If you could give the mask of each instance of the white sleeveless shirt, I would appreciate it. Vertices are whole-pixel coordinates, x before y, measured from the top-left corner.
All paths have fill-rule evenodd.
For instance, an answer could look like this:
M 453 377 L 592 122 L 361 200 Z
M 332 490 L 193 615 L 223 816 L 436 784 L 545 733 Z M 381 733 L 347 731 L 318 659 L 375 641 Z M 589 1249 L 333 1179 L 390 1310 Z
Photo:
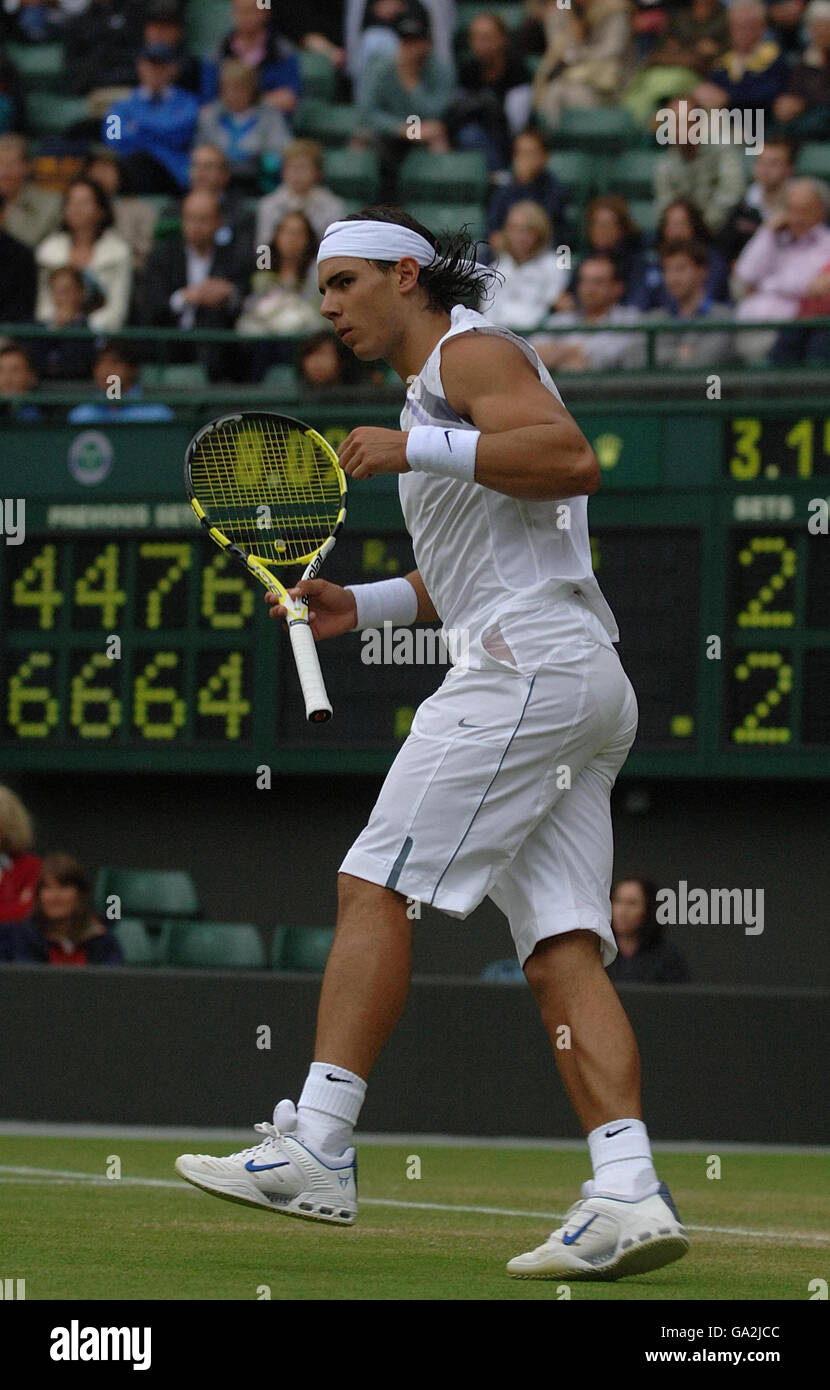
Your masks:
M 511 631 L 510 642 L 515 651 L 515 636 L 528 638 L 527 651 L 538 646 L 552 626 L 551 604 L 569 598 L 587 606 L 605 630 L 604 641 L 617 642 L 619 635 L 614 616 L 593 574 L 587 520 L 587 496 L 544 501 L 515 499 L 478 484 L 421 472 L 407 472 L 399 477 L 399 496 L 407 529 L 412 539 L 416 564 L 445 629 L 466 633 L 474 650 L 486 629 Z M 400 420 L 403 432 L 420 425 L 472 429 L 476 426 L 458 416 L 447 403 L 441 378 L 441 349 L 448 338 L 472 331 L 501 336 L 517 345 L 534 366 L 543 384 L 561 401 L 558 390 L 534 348 L 508 330 L 491 325 L 480 313 L 457 304 L 451 312 L 451 327 L 436 346 L 418 376 L 410 382 Z

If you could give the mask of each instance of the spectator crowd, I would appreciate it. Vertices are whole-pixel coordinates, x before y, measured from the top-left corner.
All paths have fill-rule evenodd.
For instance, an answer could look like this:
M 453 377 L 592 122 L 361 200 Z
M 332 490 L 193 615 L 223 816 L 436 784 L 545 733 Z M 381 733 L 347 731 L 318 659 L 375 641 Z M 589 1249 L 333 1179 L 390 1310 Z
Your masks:
M 436 170 L 449 152 L 475 154 L 483 173 L 477 252 L 500 272 L 486 312 L 492 321 L 531 338 L 551 370 L 585 372 L 645 366 L 644 322 L 675 325 L 654 339 L 658 367 L 830 363 L 830 331 L 799 322 L 830 313 L 830 191 L 801 152 L 830 149 L 830 0 L 571 0 L 521 0 L 473 10 L 459 24 L 453 0 L 270 0 L 208 0 L 227 28 L 208 48 L 188 0 L 0 0 L 0 409 L 7 420 L 38 420 L 48 407 L 17 400 L 42 384 L 83 383 L 99 394 L 73 411 L 76 421 L 169 419 L 169 410 L 142 397 L 141 369 L 157 348 L 130 344 L 131 327 L 173 329 L 167 362 L 195 362 L 210 382 L 260 383 L 292 363 L 309 389 L 382 383 L 382 374 L 351 362 L 322 336 L 315 258 L 325 225 L 364 204 L 327 185 L 332 153 L 371 154 L 377 174 L 376 201 L 407 203 L 406 168 L 413 151 L 427 152 Z M 60 44 L 75 117 L 61 134 L 38 135 L 38 103 L 47 94 L 27 81 L 39 46 Z M 604 113 L 624 114 L 631 130 L 613 157 L 580 144 L 580 132 Z M 305 88 L 321 75 L 346 138 L 309 137 L 316 100 Z M 714 135 L 703 142 L 685 117 L 690 109 L 708 118 L 743 114 L 743 140 Z M 648 196 L 626 197 L 625 162 L 648 151 Z M 575 150 L 582 168 L 600 170 L 586 197 L 576 174 Z M 657 138 L 667 112 L 675 119 L 672 144 Z M 17 325 L 40 325 L 48 334 L 14 336 Z M 748 155 L 747 118 L 762 138 Z M 218 330 L 235 335 L 198 343 L 198 333 Z M 438 207 L 451 231 L 452 202 L 445 197 Z

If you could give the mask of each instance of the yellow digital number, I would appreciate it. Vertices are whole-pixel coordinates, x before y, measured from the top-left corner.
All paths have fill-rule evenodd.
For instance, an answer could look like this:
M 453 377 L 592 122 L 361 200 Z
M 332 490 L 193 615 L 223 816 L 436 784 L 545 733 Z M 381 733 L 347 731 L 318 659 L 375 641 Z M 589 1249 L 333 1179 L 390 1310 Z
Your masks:
M 46 739 L 59 721 L 59 705 L 52 689 L 44 684 L 32 684 L 53 666 L 53 655 L 48 652 L 32 650 L 9 680 L 8 691 L 8 722 L 19 738 Z M 31 706 L 40 706 L 40 717 L 33 717 Z
M 190 544 L 184 543 L 146 542 L 139 547 L 139 554 L 142 559 L 172 561 L 167 569 L 147 595 L 146 627 L 151 630 L 156 630 L 162 626 L 164 598 L 191 568 L 192 556 L 192 548 Z
M 197 709 L 200 716 L 224 719 L 224 736 L 230 740 L 240 739 L 242 722 L 251 712 L 251 705 L 244 695 L 244 659 L 242 653 L 234 652 L 229 654 L 206 684 L 197 693 Z
M 116 543 L 109 543 L 99 554 L 76 581 L 74 602 L 79 607 L 100 608 L 100 625 L 108 630 L 116 626 L 119 608 L 127 602 L 126 592 L 119 587 L 120 546 Z
M 733 444 L 733 454 L 730 460 L 730 471 L 733 477 L 740 481 L 752 480 L 759 476 L 761 468 L 761 456 L 759 446 L 762 424 L 759 419 L 747 418 L 745 419 L 733 419 L 731 423 L 734 437 Z
M 203 571 L 201 605 L 201 614 L 214 630 L 241 630 L 253 614 L 255 605 L 253 589 L 245 576 L 238 573 L 229 573 L 230 561 L 226 554 L 220 552 Z M 238 600 L 238 607 L 229 611 L 219 610 L 216 600 L 230 596 Z
M 363 541 L 362 548 L 362 573 L 367 574 L 378 573 L 386 575 L 398 573 L 400 566 L 398 560 L 388 554 L 388 547 L 385 541 L 379 538 L 370 538 Z
M 317 463 L 314 443 L 306 436 L 295 433 L 290 435 L 286 452 L 286 474 L 291 484 L 298 489 L 309 488 L 317 469 Z
M 739 564 L 750 568 L 760 556 L 777 555 L 779 567 L 758 590 L 756 594 L 736 616 L 736 623 L 743 628 L 775 628 L 792 627 L 796 619 L 792 609 L 779 608 L 771 609 L 767 606 L 795 578 L 797 563 L 796 552 L 784 536 L 756 536 L 743 543 L 738 555 Z
M 122 714 L 121 702 L 110 684 L 94 684 L 100 672 L 106 670 L 112 676 L 114 664 L 104 653 L 92 653 L 81 669 L 72 679 L 70 690 L 70 723 L 84 739 L 108 739 L 121 724 Z M 103 718 L 89 719 L 88 714 L 89 706 L 94 706 L 103 711 Z
M 745 715 L 741 724 L 732 731 L 733 742 L 751 745 L 785 743 L 791 741 L 792 731 L 788 726 L 764 723 L 776 710 L 784 698 L 790 694 L 792 687 L 792 668 L 785 659 L 785 654 L 777 651 L 746 652 L 734 672 L 735 679 L 743 681 L 748 680 L 755 670 L 764 669 L 774 673 L 775 682 L 756 703 L 751 711 Z
M 174 740 L 186 722 L 186 707 L 178 689 L 173 686 L 156 685 L 157 681 L 167 672 L 177 669 L 180 664 L 180 657 L 176 652 L 163 651 L 155 654 L 135 681 L 133 718 L 135 725 L 146 739 Z
M 64 601 L 64 594 L 56 587 L 57 557 L 57 547 L 53 544 L 46 544 L 32 559 L 15 581 L 12 590 L 12 602 L 14 607 L 24 608 L 35 607 L 39 612 L 38 625 L 41 629 L 54 629 L 56 611 Z
M 814 434 L 814 420 L 805 418 L 796 423 L 788 432 L 785 437 L 786 446 L 797 450 L 797 462 L 796 466 L 797 476 L 801 478 L 811 478 L 813 471 Z

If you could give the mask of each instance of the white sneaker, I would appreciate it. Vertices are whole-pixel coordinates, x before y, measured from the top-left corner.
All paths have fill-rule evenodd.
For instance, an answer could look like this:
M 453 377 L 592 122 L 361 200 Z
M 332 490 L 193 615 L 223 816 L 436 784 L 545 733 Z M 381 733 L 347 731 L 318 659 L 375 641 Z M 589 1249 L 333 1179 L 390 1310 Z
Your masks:
M 540 1246 L 509 1261 L 507 1271 L 515 1278 L 611 1280 L 655 1269 L 685 1256 L 689 1242 L 668 1189 L 663 1183 L 657 1190 L 635 1199 L 594 1192 L 595 1182 L 583 1185 L 583 1199 L 573 1205 L 561 1226 Z
M 254 1129 L 267 1137 L 259 1144 L 225 1157 L 213 1157 L 201 1154 L 184 1154 L 176 1160 L 175 1167 L 180 1176 L 203 1191 L 224 1199 L 296 1217 L 339 1224 L 353 1224 L 357 1215 L 357 1165 L 355 1149 L 350 1148 L 337 1158 L 320 1155 L 310 1149 L 296 1133 L 296 1115 L 292 1102 L 281 1101 L 275 1109 L 272 1123 L 255 1124 Z

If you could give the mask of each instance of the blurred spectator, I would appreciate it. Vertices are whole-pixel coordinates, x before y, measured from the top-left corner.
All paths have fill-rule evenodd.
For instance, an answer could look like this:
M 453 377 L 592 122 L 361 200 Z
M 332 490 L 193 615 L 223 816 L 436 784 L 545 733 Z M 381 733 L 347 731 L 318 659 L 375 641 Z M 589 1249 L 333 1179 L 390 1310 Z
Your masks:
M 277 13 L 277 27 L 291 43 L 303 50 L 319 54 L 328 59 L 337 72 L 344 68 L 346 59 L 343 6 L 341 2 L 334 3 L 330 0 L 303 0 L 302 4 L 278 0 Z
M 49 274 L 53 269 L 69 265 L 82 272 L 92 294 L 96 291 L 100 294 L 101 306 L 88 314 L 90 327 L 97 331 L 107 332 L 120 328 L 127 320 L 132 285 L 133 265 L 131 247 L 114 229 L 114 215 L 108 197 L 97 183 L 82 176 L 71 183 L 64 200 L 63 229 L 44 239 L 36 249 L 36 258 L 39 269 L 37 318 L 45 322 L 55 314 L 49 284 Z
M 218 68 L 226 59 L 235 58 L 256 72 L 264 102 L 289 115 L 294 112 L 302 85 L 300 65 L 296 53 L 272 24 L 269 8 L 261 8 L 255 0 L 233 0 L 232 8 L 234 27 L 220 45 L 217 64 L 214 70 L 213 88 L 205 93 L 208 97 L 216 97 L 218 89 Z
M 90 880 L 79 862 L 67 854 L 57 853 L 46 857 L 43 861 L 37 887 L 34 908 L 30 916 L 21 923 L 0 928 L 0 960 L 70 966 L 123 964 L 123 957 L 115 933 L 94 914 Z
M 358 102 L 361 130 L 357 143 L 373 140 L 380 156 L 382 176 L 381 202 L 394 202 L 397 175 L 401 160 L 419 143 L 435 154 L 449 150 L 448 134 L 443 119 L 452 98 L 453 72 L 433 56 L 429 30 L 423 19 L 405 18 L 398 24 L 399 50 L 395 58 L 378 58 L 370 64 L 359 92 Z M 410 118 L 417 112 L 417 125 Z
M 358 385 L 382 385 L 382 373 L 370 364 L 362 363 L 330 329 L 326 327 L 307 339 L 300 346 L 297 356 L 297 368 L 300 386 L 315 392 L 323 392 L 343 387 L 352 389 Z
M 66 60 L 65 69 L 72 94 L 87 97 L 90 116 L 101 118 L 112 104 L 126 95 L 133 84 L 137 57 L 142 44 L 143 0 L 90 0 L 87 8 L 67 23 L 64 38 Z
M 677 119 L 678 143 L 657 158 L 655 169 L 655 195 L 659 212 L 663 211 L 668 204 L 680 198 L 690 198 L 706 217 L 713 232 L 719 231 L 729 213 L 741 199 L 745 184 L 744 156 L 738 148 L 725 145 L 692 143 L 687 137 L 691 133 L 683 119 Z M 678 102 L 683 98 L 670 102 L 668 108 L 679 114 Z M 689 105 L 695 104 L 696 97 L 694 91 L 689 94 Z
M 320 320 L 320 297 L 316 272 L 317 234 L 309 221 L 302 212 L 290 212 L 282 219 L 274 233 L 270 269 L 257 270 L 252 277 L 252 292 L 245 301 L 236 328 L 244 336 L 298 336 L 318 328 Z
M 95 360 L 92 379 L 106 398 L 100 402 L 83 402 L 70 411 L 68 418 L 70 424 L 97 424 L 167 422 L 174 419 L 174 413 L 167 405 L 142 401 L 142 389 L 138 384 L 138 361 L 131 349 L 123 344 L 112 342 L 100 350 Z
M 549 216 L 559 242 L 565 240 L 568 233 L 566 214 L 567 192 L 558 178 L 546 168 L 549 151 L 543 136 L 539 130 L 529 129 L 517 135 L 513 142 L 512 181 L 496 188 L 490 201 L 487 222 L 489 241 L 494 250 L 499 250 L 503 240 L 503 228 L 510 208 L 517 202 L 530 200 L 539 204 Z
M 787 183 L 794 173 L 795 147 L 787 138 L 768 138 L 751 165 L 756 176 L 738 206 L 732 210 L 718 238 L 718 245 L 730 263 L 737 257 L 749 239 L 763 222 L 769 221 L 784 211 Z
M 657 257 L 650 256 L 644 278 L 632 301 L 641 311 L 670 307 L 670 301 L 665 287 L 660 256 L 667 245 L 677 241 L 693 241 L 706 246 L 708 261 L 708 274 L 706 284 L 706 296 L 717 304 L 729 301 L 729 270 L 725 257 L 715 244 L 703 216 L 694 202 L 681 198 L 669 204 L 664 210 L 658 223 L 656 238 Z
M 707 295 L 706 284 L 709 269 L 707 247 L 701 243 L 692 241 L 677 241 L 666 244 L 661 253 L 663 278 L 669 302 L 668 307 L 654 312 L 661 317 L 670 317 L 677 321 L 708 319 L 730 321 L 732 313 L 723 306 L 715 304 Z M 723 333 L 695 332 L 656 335 L 655 360 L 658 366 L 685 366 L 704 367 L 722 365 L 735 357 L 731 331 L 725 329 Z
M 182 235 L 157 242 L 151 251 L 142 283 L 141 300 L 142 321 L 149 326 L 178 327 L 185 335 L 195 328 L 209 330 L 233 328 L 251 271 L 251 255 L 246 248 L 216 241 L 222 225 L 221 207 L 216 196 L 205 192 L 189 194 L 182 204 Z M 210 379 L 219 380 L 226 373 L 234 377 L 234 353 L 214 344 L 203 351 Z M 192 354 L 185 345 L 177 360 L 192 360 Z
M 573 0 L 570 6 L 549 5 L 544 12 L 547 46 L 534 78 L 534 104 L 537 111 L 553 130 L 558 125 L 563 109 L 591 109 L 614 104 L 632 69 L 632 53 L 629 14 L 626 0 Z
M 281 155 L 290 139 L 290 131 L 281 110 L 260 103 L 259 83 L 256 70 L 237 59 L 228 59 L 222 63 L 220 74 L 220 99 L 204 107 L 199 115 L 198 136 L 200 143 L 215 146 L 221 150 L 229 163 L 233 184 L 245 193 L 254 194 L 258 191 L 262 155 L 269 152 Z
M 82 12 L 89 0 L 3 0 L 3 8 L 9 19 L 8 37 L 15 42 L 33 44 L 60 41 L 66 20 Z
M 675 6 L 668 15 L 667 37 L 675 43 L 681 62 L 703 74 L 710 69 L 714 60 L 727 50 L 729 35 L 726 12 L 720 0 L 692 0 L 688 5 Z
M 639 367 L 645 364 L 645 345 L 641 335 L 616 332 L 581 334 L 577 331 L 559 336 L 533 336 L 532 342 L 542 360 L 550 369 L 579 370 L 602 370 Z M 613 258 L 606 254 L 596 253 L 583 261 L 579 268 L 576 295 L 578 310 L 556 314 L 550 322 L 556 326 L 563 325 L 598 327 L 635 324 L 642 319 L 636 307 L 621 305 L 624 286 Z
M 724 94 L 723 104 L 727 107 L 745 109 L 754 108 L 769 109 L 785 85 L 787 65 L 779 44 L 775 39 L 766 37 L 767 23 L 766 10 L 761 0 L 734 0 L 727 12 L 730 48 L 715 61 L 709 73 L 709 80 L 722 89 Z
M 639 304 L 647 270 L 647 259 L 641 231 L 631 217 L 626 198 L 618 194 L 604 194 L 592 199 L 585 211 L 585 228 L 586 256 L 596 252 L 608 254 L 613 257 L 624 286 L 623 304 Z M 574 273 L 571 289 L 577 280 Z
M 346 39 L 348 71 L 355 81 L 358 95 L 361 75 L 375 57 L 393 58 L 398 52 L 397 24 L 404 18 L 417 18 L 425 22 L 433 35 L 436 59 L 450 69 L 454 67 L 453 44 L 455 29 L 455 0 L 376 0 L 346 0 Z
M 222 223 L 216 237 L 217 245 L 229 245 L 234 242 L 248 250 L 254 245 L 254 215 L 247 209 L 244 195 L 230 183 L 231 171 L 227 158 L 220 148 L 211 144 L 197 144 L 192 151 L 189 169 L 190 192 L 206 192 L 216 197 L 219 203 Z M 181 220 L 183 199 L 169 202 L 162 211 L 162 217 L 171 221 Z
M 16 67 L 0 48 L 0 134 L 25 131 L 26 126 L 25 85 L 21 76 Z
M 31 819 L 23 803 L 10 788 L 0 785 L 0 924 L 23 920 L 32 910 L 41 863 L 40 859 L 31 853 L 34 838 Z
M 316 142 L 309 140 L 297 140 L 288 145 L 283 155 L 282 184 L 274 192 L 260 200 L 257 217 L 256 240 L 258 245 L 268 245 L 272 240 L 276 226 L 288 212 L 299 211 L 305 213 L 319 239 L 332 222 L 342 219 L 345 212 L 345 202 L 322 184 L 323 168 L 323 150 Z
M 4 198 L 0 193 L 0 322 L 31 322 L 34 316 L 37 281 L 37 274 L 34 255 L 30 248 L 4 230 Z
M 59 194 L 38 187 L 32 179 L 25 138 L 19 135 L 9 134 L 0 137 L 0 194 L 5 200 L 5 230 L 31 248 L 47 235 L 59 227 L 61 219 L 61 199 Z
M 777 127 L 792 136 L 811 140 L 830 139 L 830 0 L 812 0 L 806 9 L 804 22 L 808 37 L 808 45 L 796 64 L 788 70 L 786 83 L 782 92 L 777 96 L 773 105 L 773 116 Z
M 165 45 L 143 48 L 137 63 L 138 86 L 126 99 L 116 102 L 103 121 L 103 138 L 121 158 L 124 192 L 136 194 L 176 193 L 186 187 L 190 149 L 195 137 L 199 111 L 198 101 L 192 94 L 176 86 L 177 62 L 175 51 Z
M 115 230 L 129 244 L 133 257 L 133 267 L 136 274 L 143 269 L 151 246 L 158 217 L 156 206 L 145 198 L 121 194 L 121 167 L 119 158 L 108 149 L 99 147 L 91 153 L 84 168 L 84 175 L 102 188 L 110 200 L 113 212 Z
M 203 100 L 206 75 L 203 62 L 187 49 L 186 31 L 179 0 L 148 0 L 145 11 L 143 33 L 143 48 L 165 46 L 174 51 L 177 65 L 176 85 Z
M 494 288 L 491 301 L 483 312 L 490 321 L 519 333 L 531 332 L 544 322 L 567 285 L 569 272 L 559 264 L 557 254 L 551 249 L 552 231 L 550 220 L 544 210 L 536 203 L 526 201 L 514 204 L 508 214 L 504 230 L 504 243 L 498 257 L 497 268 L 501 279 Z
M 802 21 L 804 20 L 806 0 L 765 0 L 769 28 L 772 35 L 778 42 L 789 61 L 800 54 L 803 47 Z
M 618 955 L 607 969 L 609 977 L 616 983 L 687 983 L 690 977 L 686 961 L 676 946 L 667 939 L 662 925 L 657 920 L 657 887 L 651 880 L 637 877 L 618 881 L 612 888 L 612 928 L 618 948 Z
M 93 340 L 86 338 L 52 336 L 32 341 L 31 352 L 41 378 L 53 381 L 78 381 L 88 379 L 91 373 L 95 354 Z M 52 270 L 49 275 L 49 293 L 53 311 L 50 317 L 40 321 L 44 327 L 56 330 L 71 328 L 88 328 L 85 307 L 88 296 L 88 287 L 81 272 L 72 266 L 63 266 Z
M 769 363 L 779 366 L 804 365 L 830 367 L 830 328 L 799 325 L 782 329 L 769 354 Z M 821 317 L 830 318 L 830 261 L 828 261 L 811 281 L 804 295 L 799 302 L 798 319 Z
M 801 301 L 830 258 L 830 228 L 825 225 L 830 203 L 827 187 L 818 180 L 797 177 L 787 184 L 785 212 L 769 223 L 761 226 L 744 248 L 734 267 L 733 283 L 738 302 L 735 319 L 741 323 L 771 320 L 792 320 L 798 315 Z M 738 334 L 738 352 L 743 360 L 755 362 L 764 358 L 772 346 L 775 335 L 770 329 Z
M 41 410 L 36 403 L 18 403 L 16 398 L 36 392 L 39 382 L 32 362 L 26 349 L 19 344 L 7 343 L 0 351 L 0 419 L 7 422 L 38 423 L 44 418 Z
M 510 161 L 510 141 L 528 122 L 532 107 L 531 75 L 524 59 L 511 50 L 509 30 L 499 14 L 483 13 L 472 19 L 469 30 L 470 56 L 462 63 L 459 73 L 459 90 L 447 114 L 447 123 L 454 148 L 483 150 L 491 171 L 506 169 Z

